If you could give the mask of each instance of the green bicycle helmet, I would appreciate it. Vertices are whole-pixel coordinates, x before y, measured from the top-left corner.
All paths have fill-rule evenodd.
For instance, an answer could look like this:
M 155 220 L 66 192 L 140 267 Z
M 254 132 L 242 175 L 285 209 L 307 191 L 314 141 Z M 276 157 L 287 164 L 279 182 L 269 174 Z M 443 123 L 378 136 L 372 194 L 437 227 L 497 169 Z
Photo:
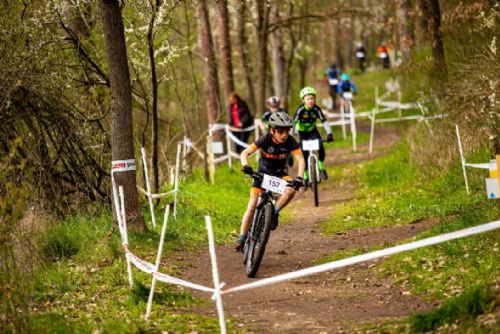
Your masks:
M 349 81 L 349 79 L 350 79 L 348 74 L 345 73 L 341 75 L 341 80 L 344 81 Z
M 300 92 L 300 99 L 305 99 L 303 98 L 307 95 L 312 95 L 316 96 L 317 94 L 316 90 L 314 88 L 307 86 L 308 87 L 304 87 Z
M 290 117 L 287 113 L 282 111 L 280 111 L 272 113 L 269 119 L 269 124 L 271 128 L 291 128 L 293 125 L 292 121 Z

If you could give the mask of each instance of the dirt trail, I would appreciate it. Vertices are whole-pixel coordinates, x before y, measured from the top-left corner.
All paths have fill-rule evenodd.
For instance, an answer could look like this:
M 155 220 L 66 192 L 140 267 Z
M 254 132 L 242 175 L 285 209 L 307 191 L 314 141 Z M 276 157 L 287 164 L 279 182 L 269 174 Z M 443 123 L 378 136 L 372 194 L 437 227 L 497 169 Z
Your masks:
M 374 272 L 382 260 L 369 262 L 274 285 L 224 296 L 225 315 L 236 319 L 237 323 L 249 333 L 344 333 L 363 332 L 362 323 L 400 317 L 416 311 L 421 311 L 431 307 L 430 302 L 421 300 L 392 284 L 390 278 L 382 279 Z M 338 204 L 352 199 L 356 185 L 347 183 L 334 184 L 331 179 L 320 185 L 320 207 L 313 207 L 312 191 L 301 192 L 286 210 L 292 210 L 294 219 L 289 224 L 282 224 L 271 235 L 263 262 L 257 275 L 259 279 L 311 266 L 315 260 L 339 250 L 380 245 L 386 242 L 397 243 L 429 228 L 431 223 L 424 222 L 400 226 L 351 230 L 346 233 L 326 236 L 320 233 L 319 223 L 330 216 Z M 383 154 L 400 138 L 396 132 L 387 129 L 378 134 L 375 142 L 376 152 L 368 155 L 366 145 L 360 145 L 358 153 L 351 153 L 351 149 L 334 149 L 327 152 L 327 165 L 336 165 L 357 161 L 366 161 Z M 241 254 L 232 251 L 232 244 L 216 248 L 221 281 L 228 282 L 229 287 L 255 281 L 245 277 Z M 207 270 L 210 262 L 207 252 L 191 253 L 185 262 L 189 264 L 185 269 L 183 277 L 192 281 L 212 286 L 212 279 Z M 216 316 L 214 307 L 199 311 Z

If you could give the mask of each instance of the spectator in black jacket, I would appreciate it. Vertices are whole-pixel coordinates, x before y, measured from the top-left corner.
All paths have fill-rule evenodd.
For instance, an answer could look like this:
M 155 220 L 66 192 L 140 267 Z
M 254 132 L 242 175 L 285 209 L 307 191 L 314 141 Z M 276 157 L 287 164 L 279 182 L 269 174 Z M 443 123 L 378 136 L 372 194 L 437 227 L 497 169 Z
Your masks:
M 227 115 L 228 123 L 231 127 L 239 129 L 244 129 L 249 127 L 254 124 L 253 118 L 248 107 L 248 106 L 244 100 L 242 100 L 240 96 L 234 92 L 229 95 L 228 99 L 230 103 L 227 109 Z M 232 131 L 233 135 L 246 144 L 251 131 Z M 237 153 L 241 153 L 244 148 L 240 145 L 236 144 L 236 149 Z

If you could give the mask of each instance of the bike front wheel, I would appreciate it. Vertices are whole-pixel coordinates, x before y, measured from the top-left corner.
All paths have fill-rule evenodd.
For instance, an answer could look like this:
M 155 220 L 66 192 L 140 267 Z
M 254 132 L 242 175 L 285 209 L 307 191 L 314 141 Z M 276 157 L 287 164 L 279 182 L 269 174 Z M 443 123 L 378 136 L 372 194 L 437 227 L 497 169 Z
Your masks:
M 244 258 L 245 256 L 245 268 L 247 277 L 252 278 L 256 275 L 264 255 L 266 245 L 269 238 L 271 227 L 271 223 L 273 212 L 273 206 L 271 203 L 267 203 L 264 207 L 256 212 L 256 217 L 253 223 L 257 225 L 253 227 L 253 232 L 249 237 L 245 251 Z
M 310 169 L 309 174 L 310 172 L 310 177 L 311 187 L 314 194 L 314 203 L 316 207 L 319 205 L 318 185 L 319 179 L 317 173 L 317 163 L 315 159 L 313 159 L 310 164 Z

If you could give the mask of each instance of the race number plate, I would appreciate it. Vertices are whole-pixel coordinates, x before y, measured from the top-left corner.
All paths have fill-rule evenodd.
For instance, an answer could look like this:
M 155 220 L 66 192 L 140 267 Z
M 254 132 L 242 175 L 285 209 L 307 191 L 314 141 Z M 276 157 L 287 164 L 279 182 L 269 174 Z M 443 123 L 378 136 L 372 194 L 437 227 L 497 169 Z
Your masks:
M 365 56 L 366 55 L 362 52 L 356 52 L 356 57 L 359 58 L 364 58 Z
M 314 139 L 312 140 L 303 140 L 302 143 L 302 150 L 307 151 L 318 151 L 319 149 L 319 141 L 318 139 Z
M 381 53 L 380 53 L 379 57 L 381 58 L 385 58 L 389 55 L 387 53 L 383 52 Z
M 344 92 L 342 95 L 342 97 L 346 100 L 352 100 L 353 96 L 352 92 Z
M 338 81 L 339 83 L 338 79 L 328 79 L 329 85 L 338 85 Z
M 264 189 L 277 193 L 282 194 L 285 192 L 285 188 L 287 184 L 287 182 L 283 179 L 265 174 L 264 173 L 263 181 L 261 187 Z

